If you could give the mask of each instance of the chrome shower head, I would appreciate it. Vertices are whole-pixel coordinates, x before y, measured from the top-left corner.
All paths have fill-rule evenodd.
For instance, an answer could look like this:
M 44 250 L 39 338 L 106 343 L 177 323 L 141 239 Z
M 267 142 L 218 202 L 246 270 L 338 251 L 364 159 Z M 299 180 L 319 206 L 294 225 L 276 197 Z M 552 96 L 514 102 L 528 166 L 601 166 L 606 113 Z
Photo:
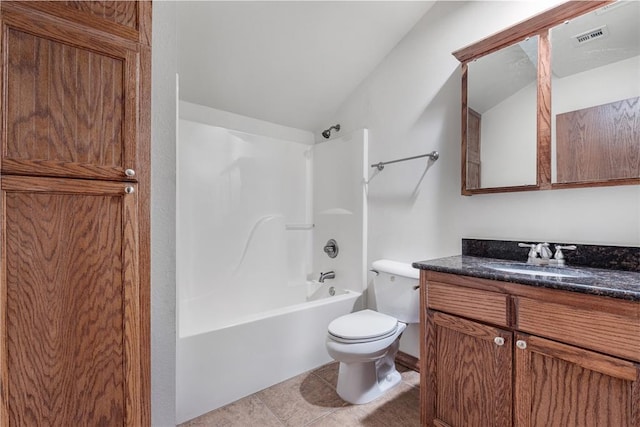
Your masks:
M 335 124 L 337 125 L 332 126 L 328 129 L 323 131 L 322 134 L 323 137 L 327 139 L 329 139 L 331 135 L 331 130 L 334 129 L 337 131 L 340 131 L 340 124 Z

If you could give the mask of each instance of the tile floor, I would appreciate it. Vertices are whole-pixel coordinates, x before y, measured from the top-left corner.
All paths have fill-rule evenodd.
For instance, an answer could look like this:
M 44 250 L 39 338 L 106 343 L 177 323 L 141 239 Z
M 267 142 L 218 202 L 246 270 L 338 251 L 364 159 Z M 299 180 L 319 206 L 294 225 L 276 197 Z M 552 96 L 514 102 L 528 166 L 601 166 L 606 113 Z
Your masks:
M 203 426 L 228 427 L 348 427 L 357 426 L 404 427 L 419 426 L 419 373 L 398 366 L 403 381 L 385 395 L 367 404 L 361 405 L 352 405 L 342 400 L 335 392 L 338 370 L 338 363 L 334 362 L 285 381 L 182 424 L 181 427 Z

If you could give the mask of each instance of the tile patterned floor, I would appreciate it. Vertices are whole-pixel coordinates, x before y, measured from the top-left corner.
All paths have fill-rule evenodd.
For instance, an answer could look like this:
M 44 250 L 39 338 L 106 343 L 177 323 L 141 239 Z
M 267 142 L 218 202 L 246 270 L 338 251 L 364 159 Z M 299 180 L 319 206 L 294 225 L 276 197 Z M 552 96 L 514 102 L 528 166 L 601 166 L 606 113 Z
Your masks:
M 352 405 L 342 400 L 335 392 L 338 370 L 338 363 L 332 363 L 277 384 L 185 423 L 180 427 L 283 427 L 353 427 L 357 426 L 378 427 L 406 427 L 419 426 L 419 373 L 399 367 L 402 377 L 402 382 L 383 396 L 367 404 L 361 405 Z

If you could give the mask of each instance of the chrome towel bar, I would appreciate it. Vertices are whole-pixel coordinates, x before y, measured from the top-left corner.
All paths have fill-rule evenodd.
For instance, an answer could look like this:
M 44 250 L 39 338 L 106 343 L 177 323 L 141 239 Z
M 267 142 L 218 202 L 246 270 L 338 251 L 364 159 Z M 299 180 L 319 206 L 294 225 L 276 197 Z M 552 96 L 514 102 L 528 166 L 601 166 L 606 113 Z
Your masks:
M 427 157 L 434 161 L 438 160 L 440 154 L 436 151 L 432 151 L 431 153 L 415 156 L 400 159 L 384 162 L 378 162 L 380 163 L 369 165 L 373 168 L 377 168 L 381 172 L 384 168 L 384 166 L 389 164 L 411 160 L 420 158 Z

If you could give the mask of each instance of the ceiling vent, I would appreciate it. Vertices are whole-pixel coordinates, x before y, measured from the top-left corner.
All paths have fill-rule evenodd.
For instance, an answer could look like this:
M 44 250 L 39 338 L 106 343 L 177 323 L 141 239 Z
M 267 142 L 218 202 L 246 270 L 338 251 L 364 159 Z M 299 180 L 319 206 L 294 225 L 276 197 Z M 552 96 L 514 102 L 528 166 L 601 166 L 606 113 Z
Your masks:
M 592 41 L 604 38 L 604 37 L 608 36 L 609 32 L 607 26 L 603 24 L 603 26 L 582 33 L 577 35 L 573 36 L 573 42 L 574 46 L 579 46 Z

